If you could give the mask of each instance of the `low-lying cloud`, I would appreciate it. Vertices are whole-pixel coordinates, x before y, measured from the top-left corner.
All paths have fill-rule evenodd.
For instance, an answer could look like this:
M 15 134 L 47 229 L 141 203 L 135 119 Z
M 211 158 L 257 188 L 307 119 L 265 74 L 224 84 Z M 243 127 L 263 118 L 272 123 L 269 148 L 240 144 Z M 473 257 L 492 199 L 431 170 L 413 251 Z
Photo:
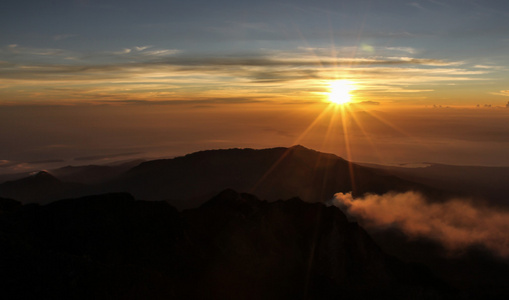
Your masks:
M 481 245 L 498 255 L 505 258 L 509 258 L 509 212 L 484 206 L 477 206 L 465 199 L 455 199 L 442 203 L 429 203 L 422 194 L 414 192 L 407 192 L 403 193 L 389 193 L 382 195 L 367 195 L 363 197 L 354 199 L 351 193 L 337 193 L 333 200 L 333 204 L 355 217 L 368 229 L 379 228 L 397 227 L 409 237 L 425 237 L 439 242 L 452 251 L 462 250 L 470 246 Z

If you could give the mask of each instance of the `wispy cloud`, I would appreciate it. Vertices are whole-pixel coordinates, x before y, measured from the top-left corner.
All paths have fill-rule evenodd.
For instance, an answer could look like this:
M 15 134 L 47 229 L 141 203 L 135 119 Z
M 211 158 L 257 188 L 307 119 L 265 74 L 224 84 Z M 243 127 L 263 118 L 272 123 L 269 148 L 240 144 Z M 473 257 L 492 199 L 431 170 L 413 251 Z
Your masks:
M 124 49 L 120 51 L 114 52 L 112 53 L 119 55 L 131 53 L 132 50 L 128 48 L 124 48 Z
M 509 90 L 502 90 L 498 92 L 494 92 L 490 94 L 496 95 L 503 96 L 509 96 Z
M 415 49 L 411 47 L 386 47 L 385 49 L 390 51 L 394 51 L 405 52 L 411 54 L 415 54 L 417 52 L 416 49 Z
M 477 64 L 479 65 L 474 65 L 474 68 L 487 69 L 500 69 L 503 68 L 499 66 L 487 65 L 483 65 Z
M 69 52 L 62 49 L 44 48 L 39 48 L 23 47 L 17 44 L 11 44 L 6 47 L 0 48 L 0 55 L 13 54 L 24 56 L 29 56 L 33 55 L 40 56 L 60 56 Z
M 142 51 L 152 47 L 153 46 L 148 45 L 146 46 L 135 46 L 134 48 L 138 51 Z
M 152 58 L 163 58 L 168 56 L 172 56 L 176 54 L 183 52 L 178 49 L 162 49 L 146 50 L 152 48 L 152 46 L 136 46 L 131 48 L 125 48 L 121 50 L 112 52 L 112 55 L 125 57 L 130 59 L 134 59 L 140 61 L 146 60 Z M 102 55 L 97 55 L 100 56 Z
M 18 51 L 19 55 L 59 55 L 62 59 L 61 63 L 41 63 L 35 64 L 5 61 L 0 64 L 0 76 L 3 82 L 2 90 L 7 90 L 22 86 L 31 90 L 38 89 L 38 93 L 24 94 L 28 98 L 46 94 L 62 99 L 65 95 L 73 99 L 99 99 L 136 100 L 147 98 L 165 100 L 188 98 L 192 93 L 199 98 L 223 98 L 227 92 L 234 97 L 251 94 L 261 98 L 297 95 L 301 98 L 305 95 L 310 99 L 317 99 L 316 92 L 326 92 L 328 81 L 347 76 L 358 85 L 358 95 L 368 91 L 380 93 L 418 93 L 436 90 L 421 86 L 456 81 L 480 80 L 479 76 L 493 71 L 487 68 L 467 68 L 464 61 L 452 61 L 433 58 L 409 57 L 413 49 L 397 49 L 389 56 L 378 55 L 361 57 L 350 57 L 345 55 L 353 49 L 344 48 L 331 57 L 331 49 L 319 48 L 300 48 L 294 51 L 264 51 L 259 54 L 208 56 L 194 56 L 175 49 L 160 49 L 150 46 L 135 46 L 114 52 L 83 55 L 75 54 L 76 59 L 71 62 L 65 59 L 69 54 L 59 50 L 49 49 L 29 49 L 13 45 L 0 49 L 0 60 L 3 54 Z M 402 56 L 394 55 L 402 51 L 406 54 Z M 18 92 L 14 97 L 22 97 Z
M 74 158 L 74 160 L 79 161 L 89 161 L 102 160 L 106 160 L 115 158 L 122 157 L 137 155 L 142 154 L 142 152 L 131 152 L 127 153 L 120 153 L 107 155 L 103 155 L 87 156 Z
M 0 168 L 7 168 L 18 165 L 19 163 L 20 162 L 16 162 L 8 160 L 0 160 Z
M 144 51 L 143 54 L 147 56 L 163 57 L 166 56 L 173 55 L 177 54 L 181 52 L 181 50 L 175 49 L 160 49 L 162 50 L 158 50 Z

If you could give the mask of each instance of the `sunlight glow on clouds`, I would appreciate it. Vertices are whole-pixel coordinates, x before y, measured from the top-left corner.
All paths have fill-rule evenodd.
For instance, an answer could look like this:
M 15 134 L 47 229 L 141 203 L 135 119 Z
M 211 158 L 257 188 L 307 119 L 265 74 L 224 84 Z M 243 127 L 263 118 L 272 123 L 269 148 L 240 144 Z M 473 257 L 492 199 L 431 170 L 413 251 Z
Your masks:
M 322 82 L 341 79 L 357 82 L 356 100 L 385 103 L 432 104 L 438 100 L 451 105 L 504 104 L 504 93 L 493 93 L 507 89 L 506 29 L 509 24 L 507 5 L 499 1 L 453 1 L 446 4 L 435 1 L 410 2 L 397 0 L 379 1 L 303 1 L 277 2 L 262 0 L 256 2 L 150 1 L 142 4 L 135 1 L 72 1 L 66 4 L 4 0 L 7 9 L 0 11 L 0 17 L 3 36 L 0 46 L 0 104 L 61 103 L 93 102 L 89 95 L 121 100 L 150 97 L 145 85 L 154 85 L 154 93 L 164 100 L 185 99 L 231 93 L 232 97 L 257 97 L 275 100 L 288 97 L 300 101 L 324 101 L 316 95 L 327 91 Z M 75 89 L 68 97 L 56 91 Z
M 320 83 L 341 77 L 357 82 L 355 98 L 361 101 L 383 100 L 386 93 L 418 93 L 436 90 L 442 83 L 482 80 L 479 76 L 491 73 L 488 69 L 472 70 L 463 62 L 401 56 L 336 57 L 331 55 L 332 49 L 311 49 L 304 48 L 294 51 L 267 51 L 264 55 L 209 56 L 195 57 L 176 49 L 161 49 L 151 46 L 137 46 L 110 53 L 110 61 L 98 63 L 84 54 L 72 53 L 76 59 L 71 63 L 53 62 L 30 64 L 31 55 L 50 55 L 60 60 L 70 54 L 57 49 L 33 49 L 12 45 L 2 48 L 0 56 L 15 52 L 18 57 L 18 62 L 0 64 L 0 76 L 4 83 L 1 93 L 8 102 L 14 100 L 66 101 L 93 100 L 93 98 L 121 99 L 167 100 L 208 96 L 213 97 L 229 95 L 234 97 L 255 96 L 277 100 L 284 96 L 302 100 L 323 101 L 316 93 L 326 92 L 327 87 Z M 98 53 L 95 57 L 108 56 L 104 53 Z
M 415 192 L 406 192 L 404 193 L 390 193 L 383 195 L 366 195 L 360 198 L 354 199 L 350 193 L 339 193 L 335 195 L 332 203 L 345 210 L 350 214 L 359 218 L 368 228 L 383 227 L 397 227 L 410 237 L 426 237 L 438 241 L 450 250 L 455 251 L 463 250 L 467 247 L 475 245 L 482 245 L 502 257 L 509 257 L 509 238 L 507 234 L 509 230 L 509 212 L 493 208 L 475 206 L 466 199 L 453 199 L 443 203 L 429 203 L 424 196 Z

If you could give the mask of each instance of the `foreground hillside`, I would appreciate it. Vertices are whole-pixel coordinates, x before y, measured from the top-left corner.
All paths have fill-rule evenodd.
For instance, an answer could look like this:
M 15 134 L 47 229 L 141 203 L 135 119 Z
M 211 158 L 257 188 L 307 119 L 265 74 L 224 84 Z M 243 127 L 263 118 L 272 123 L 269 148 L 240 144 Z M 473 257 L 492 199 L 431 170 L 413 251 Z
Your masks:
M 253 196 L 226 190 L 197 208 L 180 213 L 165 202 L 137 201 L 128 194 L 111 194 L 58 201 L 45 206 L 25 205 L 6 199 L 1 199 L 0 230 L 0 286 L 6 299 L 289 299 L 324 299 L 328 298 L 357 299 L 390 298 L 395 299 L 447 299 L 457 294 L 424 269 L 413 267 L 385 254 L 357 224 L 348 222 L 339 209 L 318 204 L 308 204 L 296 199 L 270 203 L 261 201 Z

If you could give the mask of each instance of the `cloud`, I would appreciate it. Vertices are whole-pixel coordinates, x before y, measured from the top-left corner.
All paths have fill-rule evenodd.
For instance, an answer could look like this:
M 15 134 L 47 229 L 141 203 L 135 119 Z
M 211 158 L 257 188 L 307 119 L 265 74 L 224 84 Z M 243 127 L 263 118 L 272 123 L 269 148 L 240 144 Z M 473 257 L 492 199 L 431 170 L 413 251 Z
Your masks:
M 162 49 L 160 50 L 144 51 L 143 54 L 149 56 L 154 56 L 159 57 L 164 56 L 168 56 L 180 53 L 181 51 L 182 50 L 174 49 Z
M 126 56 L 133 59 L 141 61 L 152 58 L 165 57 L 174 55 L 183 52 L 178 49 L 156 49 L 148 51 L 146 50 L 153 47 L 151 46 L 136 46 L 132 48 L 125 48 L 120 51 L 113 52 L 114 55 L 119 56 Z
M 98 100 L 98 102 L 108 105 L 109 104 L 117 104 L 140 105 L 194 105 L 195 108 L 197 105 L 208 104 L 231 104 L 238 103 L 236 104 L 249 103 L 260 103 L 264 101 L 255 97 L 245 97 L 241 98 L 231 97 L 221 97 L 212 98 L 208 98 L 196 99 L 186 99 L 164 100 L 158 100 L 150 101 L 152 100 L 134 99 L 112 100 Z
M 79 161 L 88 161 L 99 160 L 103 160 L 121 157 L 127 156 L 138 155 L 144 153 L 142 152 L 130 152 L 128 153 L 122 153 L 107 155 L 102 155 L 90 156 L 80 157 L 74 158 L 74 160 Z
M 352 105 L 380 105 L 380 102 L 374 101 L 361 101 L 363 102 L 352 103 Z
M 0 160 L 0 173 L 3 174 L 19 172 L 30 170 L 31 168 L 29 164 L 24 162 L 7 160 Z
M 505 68 L 501 66 L 485 65 L 474 65 L 474 68 L 486 69 L 499 70 L 503 69 Z
M 413 48 L 409 47 L 388 47 L 384 48 L 387 50 L 394 51 L 404 52 L 412 54 L 415 54 L 416 52 L 417 51 Z
M 502 257 L 509 258 L 509 212 L 494 208 L 477 206 L 465 199 L 453 199 L 443 203 L 431 203 L 421 194 L 414 192 L 406 192 L 404 193 L 388 193 L 384 195 L 366 195 L 361 198 L 354 199 L 351 193 L 337 193 L 332 202 L 339 207 L 358 219 L 367 229 L 395 227 L 410 237 L 424 237 L 436 240 L 452 251 L 462 250 L 470 246 L 481 245 Z
M 60 49 L 46 48 L 39 48 L 23 47 L 17 44 L 11 44 L 6 47 L 0 49 L 0 55 L 4 54 L 14 54 L 24 56 L 34 56 L 32 55 L 41 56 L 60 56 L 69 54 L 64 50 Z
M 509 90 L 502 90 L 498 92 L 492 92 L 489 94 L 500 96 L 509 96 Z
M 278 80 L 282 81 L 308 79 L 312 77 L 318 78 L 318 73 L 325 74 L 339 66 L 358 67 L 368 66 L 372 68 L 358 68 L 359 73 L 372 75 L 376 73 L 394 74 L 409 73 L 423 73 L 419 66 L 446 66 L 455 65 L 460 62 L 449 62 L 432 59 L 412 59 L 408 58 L 370 59 L 352 58 L 326 59 L 319 61 L 315 58 L 305 58 L 282 59 L 259 56 L 251 57 L 203 57 L 199 58 L 186 56 L 167 57 L 178 53 L 178 50 L 165 49 L 165 50 L 144 51 L 137 55 L 155 58 L 144 61 L 125 63 L 91 64 L 75 64 L 71 65 L 61 64 L 14 65 L 7 69 L 0 69 L 0 78 L 11 79 L 29 79 L 52 80 L 53 76 L 61 80 L 66 80 L 62 75 L 75 76 L 68 79 L 89 80 L 88 75 L 100 80 L 105 79 L 104 76 L 124 78 L 130 74 L 139 79 L 139 75 L 145 73 L 151 77 L 153 73 L 176 76 L 192 72 L 196 74 L 213 73 L 230 76 L 251 78 L 255 80 Z M 425 74 L 460 75 L 473 75 L 484 74 L 486 71 L 469 71 L 461 69 L 441 69 L 427 69 Z M 372 66 L 415 65 L 415 68 L 372 67 Z M 131 49 L 125 49 L 116 54 L 132 55 Z M 327 79 L 322 74 L 321 79 Z M 102 75 L 99 79 L 97 75 Z
M 327 86 L 323 83 L 337 78 L 338 70 L 350 76 L 352 80 L 360 82 L 358 90 L 359 97 L 393 93 L 418 93 L 432 91 L 421 86 L 427 83 L 436 84 L 453 81 L 486 80 L 475 75 L 484 75 L 492 70 L 479 68 L 473 69 L 457 67 L 465 62 L 428 58 L 417 58 L 407 56 L 413 49 L 397 48 L 406 52 L 403 56 L 382 56 L 350 57 L 353 48 L 343 47 L 340 51 L 341 56 L 331 55 L 331 49 L 319 48 L 299 48 L 293 51 L 265 50 L 258 54 L 243 54 L 212 56 L 193 56 L 176 49 L 158 49 L 147 45 L 130 47 L 117 52 L 105 52 L 87 55 L 72 53 L 76 59 L 71 63 L 65 59 L 70 53 L 62 53 L 62 63 L 54 62 L 31 64 L 27 62 L 4 60 L 10 64 L 0 64 L 0 77 L 4 91 L 17 89 L 24 92 L 4 95 L 4 99 L 29 99 L 45 101 L 107 100 L 137 100 L 150 99 L 167 100 L 211 98 L 230 96 L 235 97 L 253 96 L 261 99 L 289 97 L 306 98 L 321 102 L 319 93 L 326 92 Z M 16 55 L 43 54 L 58 54 L 58 51 L 40 51 L 16 46 L 12 49 L 5 47 L 0 49 L 0 56 L 18 51 Z M 405 84 L 405 88 L 394 87 Z M 37 93 L 29 93 L 37 89 Z M 25 88 L 31 86 L 30 91 Z
M 19 165 L 21 163 L 12 161 L 6 160 L 0 160 L 0 168 L 8 168 Z
M 133 48 L 136 49 L 138 51 L 142 51 L 152 47 L 153 46 L 147 45 L 149 46 L 137 46 Z
M 113 53 L 118 55 L 131 53 L 132 50 L 128 48 L 126 48 L 120 51 L 115 52 Z
M 50 159 L 48 160 L 43 160 L 31 161 L 27 163 L 30 164 L 39 164 L 54 163 L 58 163 L 65 162 L 65 160 L 59 159 Z

